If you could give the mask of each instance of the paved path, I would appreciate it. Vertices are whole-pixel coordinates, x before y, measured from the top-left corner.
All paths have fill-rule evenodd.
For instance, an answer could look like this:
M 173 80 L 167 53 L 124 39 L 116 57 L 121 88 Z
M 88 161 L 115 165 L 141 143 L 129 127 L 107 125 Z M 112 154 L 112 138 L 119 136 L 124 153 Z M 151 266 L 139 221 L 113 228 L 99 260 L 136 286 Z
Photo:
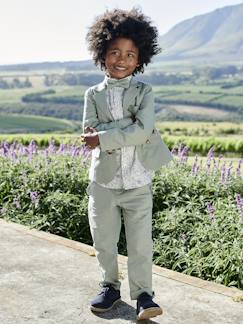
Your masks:
M 237 301 L 243 299 L 243 291 L 208 282 L 200 279 L 155 266 L 153 270 L 153 282 L 156 295 L 155 300 L 164 308 L 164 314 L 149 321 L 136 321 L 135 310 L 135 301 L 130 301 L 127 276 L 126 257 L 119 256 L 119 263 L 122 280 L 121 292 L 123 301 L 116 305 L 113 310 L 101 316 L 94 315 L 89 309 L 89 302 L 97 293 L 100 273 L 98 267 L 96 258 L 92 256 L 93 248 L 89 246 L 51 234 L 35 230 L 31 230 L 24 226 L 13 223 L 8 223 L 0 218 L 0 324 L 20 324 L 24 323 L 37 324 L 76 324 L 85 323 L 90 324 L 101 323 L 159 323 L 182 324 L 243 324 L 243 302 Z

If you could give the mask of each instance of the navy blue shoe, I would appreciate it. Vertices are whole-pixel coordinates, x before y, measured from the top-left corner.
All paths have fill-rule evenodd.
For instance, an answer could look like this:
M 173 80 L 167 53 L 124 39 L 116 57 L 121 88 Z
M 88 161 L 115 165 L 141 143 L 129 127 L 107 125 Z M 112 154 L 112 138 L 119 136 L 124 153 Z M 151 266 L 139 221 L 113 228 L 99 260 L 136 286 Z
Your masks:
M 91 302 L 91 304 L 90 309 L 95 312 L 105 312 L 111 309 L 114 305 L 116 303 L 121 299 L 120 292 L 120 290 L 116 290 L 112 285 L 108 284 L 104 286 L 101 291 Z
M 152 318 L 162 314 L 163 312 L 162 308 L 157 304 L 153 302 L 152 298 L 154 298 L 145 292 L 144 292 L 138 296 L 137 301 L 137 319 L 140 320 Z

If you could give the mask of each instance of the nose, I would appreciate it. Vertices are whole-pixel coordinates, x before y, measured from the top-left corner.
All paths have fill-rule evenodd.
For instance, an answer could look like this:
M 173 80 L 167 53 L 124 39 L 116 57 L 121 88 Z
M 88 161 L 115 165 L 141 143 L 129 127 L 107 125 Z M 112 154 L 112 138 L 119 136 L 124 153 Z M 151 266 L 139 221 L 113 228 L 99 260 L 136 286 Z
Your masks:
M 125 62 L 126 57 L 125 54 L 120 54 L 118 61 L 121 62 Z

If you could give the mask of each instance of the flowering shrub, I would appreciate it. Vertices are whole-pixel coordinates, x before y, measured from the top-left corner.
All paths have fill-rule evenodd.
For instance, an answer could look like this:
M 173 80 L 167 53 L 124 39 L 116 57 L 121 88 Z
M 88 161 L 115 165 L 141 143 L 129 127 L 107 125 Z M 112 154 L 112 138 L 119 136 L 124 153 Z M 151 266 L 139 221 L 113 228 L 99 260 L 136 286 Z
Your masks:
M 82 146 L 61 145 L 57 148 L 52 141 L 45 150 L 40 150 L 35 141 L 32 141 L 28 147 L 15 143 L 10 145 L 5 141 L 0 147 L 0 217 L 21 223 L 35 228 L 53 233 L 90 244 L 92 243 L 87 216 L 87 196 L 85 190 L 88 184 L 87 171 L 87 163 L 91 152 Z
M 241 171 L 242 159 L 240 159 L 237 166 L 233 169 L 231 160 L 228 165 L 221 155 L 216 161 L 213 148 L 208 153 L 206 165 L 202 166 L 197 155 L 192 166 L 187 165 L 188 147 L 179 147 L 178 151 L 174 150 L 175 162 L 168 167 L 160 170 L 154 180 L 153 187 L 154 200 L 153 221 L 154 253 L 154 263 L 167 268 L 202 278 L 206 280 L 211 280 L 229 286 L 234 286 L 243 289 L 243 182 Z
M 213 147 L 209 150 L 206 165 L 196 155 L 192 167 L 188 163 L 188 157 L 189 147 L 181 145 L 173 150 L 174 160 L 167 166 L 163 167 L 156 173 L 153 183 L 153 219 L 154 263 L 181 272 L 227 285 L 243 289 L 243 182 L 241 168 L 243 160 L 239 159 L 237 167 L 233 167 L 232 160 L 228 164 L 222 156 L 215 158 Z M 10 145 L 7 141 L 0 144 L 0 217 L 86 243 L 92 244 L 87 215 L 87 195 L 85 190 L 88 184 L 88 177 L 87 172 L 89 164 L 90 151 L 83 146 L 63 144 L 56 146 L 52 141 L 46 149 L 40 149 L 36 142 L 32 141 L 27 147 L 16 142 Z M 119 252 L 126 255 L 126 249 L 124 227 L 122 227 L 121 238 L 119 244 Z

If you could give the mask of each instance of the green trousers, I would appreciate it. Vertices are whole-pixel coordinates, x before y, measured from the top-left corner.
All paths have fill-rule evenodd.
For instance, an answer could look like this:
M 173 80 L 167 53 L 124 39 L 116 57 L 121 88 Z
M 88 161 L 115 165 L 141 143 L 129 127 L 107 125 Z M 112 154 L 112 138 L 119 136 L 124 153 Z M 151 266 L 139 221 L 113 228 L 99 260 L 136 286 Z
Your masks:
M 87 192 L 89 196 L 88 210 L 89 218 L 89 223 L 92 237 L 103 279 L 99 284 L 103 285 L 110 282 L 116 289 L 120 289 L 121 282 L 119 281 L 117 256 L 118 252 L 117 245 L 119 240 L 121 227 L 121 215 L 124 219 L 128 257 L 128 276 L 130 291 L 130 296 L 132 300 L 136 299 L 142 292 L 146 292 L 152 296 L 154 295 L 152 288 L 152 256 L 153 252 L 152 229 L 152 208 L 153 202 L 151 185 L 149 184 L 142 187 L 127 190 L 123 189 L 111 189 L 105 188 L 95 182 L 91 182 L 87 188 Z

